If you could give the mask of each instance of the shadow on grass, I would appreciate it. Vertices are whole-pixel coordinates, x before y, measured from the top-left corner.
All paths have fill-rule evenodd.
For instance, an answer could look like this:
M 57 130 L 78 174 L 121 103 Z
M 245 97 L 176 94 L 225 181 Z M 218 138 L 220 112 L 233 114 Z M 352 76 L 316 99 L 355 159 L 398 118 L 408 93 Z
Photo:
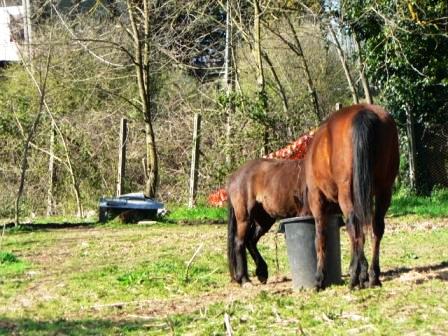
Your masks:
M 66 222 L 42 223 L 35 223 L 21 224 L 16 227 L 15 228 L 14 223 L 5 224 L 5 228 L 9 230 L 20 231 L 32 231 L 43 230 L 41 231 L 57 229 L 78 228 L 87 228 L 91 227 L 92 228 L 99 224 L 96 222 L 91 222 L 73 223 Z
M 426 280 L 438 279 L 444 281 L 448 282 L 448 261 L 444 261 L 438 264 L 423 266 L 419 266 L 411 268 L 409 267 L 401 267 L 383 272 L 382 271 L 382 276 L 385 281 L 389 281 L 393 279 L 398 278 L 404 274 L 412 272 L 416 272 L 422 274 Z M 418 281 L 422 282 L 420 278 Z
M 147 333 L 157 331 L 165 331 L 167 334 L 172 328 L 169 320 L 123 320 L 117 321 L 97 319 L 75 320 L 66 320 L 42 321 L 30 319 L 14 319 L 2 318 L 0 315 L 0 335 L 77 335 L 81 336 L 94 335 L 123 335 L 128 333 L 139 332 Z

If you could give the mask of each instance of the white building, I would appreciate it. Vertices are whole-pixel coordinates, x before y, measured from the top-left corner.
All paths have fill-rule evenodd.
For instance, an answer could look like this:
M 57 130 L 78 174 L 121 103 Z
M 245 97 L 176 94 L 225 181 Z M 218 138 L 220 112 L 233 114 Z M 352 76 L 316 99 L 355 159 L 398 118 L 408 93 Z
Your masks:
M 7 7 L 0 7 L 0 61 L 20 61 L 20 55 L 18 51 L 17 41 L 16 40 L 18 36 L 22 36 L 23 26 L 23 17 L 24 11 L 23 6 L 11 6 Z

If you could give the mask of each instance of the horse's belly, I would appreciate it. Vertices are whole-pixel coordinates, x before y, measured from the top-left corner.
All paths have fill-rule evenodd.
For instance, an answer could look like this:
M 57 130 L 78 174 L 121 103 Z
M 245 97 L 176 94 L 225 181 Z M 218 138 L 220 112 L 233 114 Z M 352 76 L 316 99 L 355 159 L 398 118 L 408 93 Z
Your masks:
M 276 194 L 274 195 L 266 195 L 257 201 L 262 204 L 262 205 L 265 210 L 271 217 L 276 218 L 280 218 L 293 217 L 299 215 L 300 208 L 294 199 L 294 197 L 289 195 L 286 197 L 283 195 Z

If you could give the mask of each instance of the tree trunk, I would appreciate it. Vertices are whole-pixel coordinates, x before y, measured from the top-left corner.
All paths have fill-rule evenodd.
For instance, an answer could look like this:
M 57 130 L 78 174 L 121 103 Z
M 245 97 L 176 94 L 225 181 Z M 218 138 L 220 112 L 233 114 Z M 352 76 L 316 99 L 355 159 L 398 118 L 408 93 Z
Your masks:
M 331 23 L 330 21 L 328 28 L 329 32 L 333 39 L 340 59 L 341 64 L 343 68 L 348 84 L 352 97 L 353 103 L 355 104 L 359 104 L 359 100 L 358 96 L 356 92 L 355 86 L 349 70 L 345 56 L 341 46 L 332 27 L 331 28 Z
M 363 87 L 364 93 L 365 98 L 367 103 L 372 104 L 373 104 L 373 99 L 372 99 L 368 80 L 365 74 L 365 65 L 362 58 L 360 45 L 359 42 L 358 38 L 355 32 L 353 34 L 353 38 L 356 50 L 357 56 L 357 61 L 360 74 L 361 82 Z
M 146 196 L 151 198 L 155 198 L 157 191 L 159 174 L 158 167 L 158 157 L 156 149 L 155 138 L 153 128 L 151 122 L 145 122 L 146 144 L 147 168 L 147 179 L 146 183 L 145 192 Z
M 54 121 L 51 121 L 50 139 L 49 154 L 48 178 L 47 201 L 47 216 L 51 216 L 54 215 L 54 211 L 53 206 L 54 202 L 53 199 L 54 199 L 53 195 L 54 175 L 54 163 L 55 155 L 54 157 L 55 135 L 55 125 Z
M 411 110 L 408 105 L 406 108 L 406 129 L 408 140 L 408 152 L 409 168 L 409 172 L 410 186 L 412 190 L 416 191 L 417 181 L 416 158 L 417 156 L 416 150 L 415 135 L 415 124 L 413 115 Z
M 149 19 L 150 11 L 148 0 L 143 0 L 143 12 L 130 0 L 128 0 L 127 3 L 129 19 L 132 31 L 134 54 L 134 67 L 136 74 L 141 106 L 141 111 L 143 115 L 145 123 L 146 149 L 147 165 L 147 178 L 145 188 L 145 193 L 147 197 L 154 198 L 156 195 L 159 175 L 158 168 L 158 158 L 154 131 L 152 123 L 152 116 L 155 111 L 156 107 L 154 87 L 151 87 L 150 66 L 150 23 Z M 136 22 L 136 13 L 142 13 L 143 26 L 144 28 L 143 34 L 140 33 Z
M 280 33 L 276 31 L 267 25 L 266 26 L 269 30 L 287 45 L 299 58 L 302 64 L 303 69 L 305 74 L 306 84 L 310 99 L 313 107 L 313 111 L 319 123 L 323 119 L 318 99 L 317 91 L 315 88 L 314 83 L 312 79 L 307 60 L 306 59 L 297 33 L 290 19 L 287 15 L 283 15 L 290 29 L 294 39 L 294 43 L 291 42 Z
M 254 43 L 253 52 L 256 68 L 256 73 L 257 95 L 256 100 L 257 108 L 261 109 L 260 113 L 264 116 L 267 114 L 267 97 L 265 89 L 265 79 L 263 69 L 261 46 L 260 24 L 260 20 L 261 14 L 258 0 L 253 0 L 254 8 L 254 16 L 253 37 Z M 268 127 L 264 121 L 263 126 L 263 141 L 262 152 L 263 156 L 268 154 L 268 144 L 269 140 L 268 131 Z
M 28 155 L 30 144 L 35 133 L 43 110 L 45 101 L 45 97 L 47 81 L 51 58 L 51 48 L 46 59 L 46 66 L 44 76 L 40 84 L 36 80 L 37 89 L 39 96 L 39 105 L 37 113 L 31 126 L 26 140 L 24 144 L 23 157 L 22 155 L 21 172 L 19 186 L 15 203 L 15 217 L 14 222 L 15 226 L 19 226 L 20 208 L 20 200 L 23 192 L 25 181 L 26 171 L 28 167 Z M 32 78 L 35 78 L 31 70 L 28 69 Z
M 32 26 L 31 22 L 32 12 L 31 4 L 30 0 L 25 0 L 21 3 L 23 4 L 24 12 L 24 31 L 23 29 L 24 35 L 24 39 L 26 44 L 28 61 L 30 61 L 32 57 Z
M 295 43 L 296 54 L 300 57 L 305 74 L 307 87 L 309 95 L 311 99 L 315 114 L 318 119 L 319 124 L 323 118 L 320 108 L 318 100 L 317 92 L 314 85 L 309 69 L 308 63 L 306 59 L 297 33 L 289 17 L 285 15 L 287 21 L 290 29 L 293 34 L 294 39 Z
M 286 94 L 285 89 L 276 71 L 274 66 L 267 53 L 266 52 L 262 52 L 263 59 L 266 61 L 273 76 L 275 83 L 277 84 L 278 90 L 282 103 L 283 112 L 284 112 L 286 116 L 288 115 L 289 107 L 288 99 Z
M 233 162 L 232 151 L 232 120 L 235 113 L 235 106 L 233 102 L 234 82 L 233 76 L 234 72 L 233 65 L 234 63 L 232 57 L 233 46 L 232 17 L 231 19 L 232 11 L 231 0 L 227 0 L 226 5 L 226 39 L 224 61 L 224 86 L 227 98 L 226 103 L 226 136 L 225 161 L 227 166 L 231 167 Z
M 18 226 L 19 224 L 20 209 L 19 208 L 20 204 L 20 200 L 24 189 L 25 177 L 28 166 L 28 154 L 31 140 L 34 135 L 42 113 L 42 104 L 40 104 L 39 110 L 36 115 L 32 125 L 29 130 L 27 138 L 24 144 L 23 157 L 22 155 L 21 172 L 19 186 L 15 203 L 15 221 L 14 219 L 15 226 Z

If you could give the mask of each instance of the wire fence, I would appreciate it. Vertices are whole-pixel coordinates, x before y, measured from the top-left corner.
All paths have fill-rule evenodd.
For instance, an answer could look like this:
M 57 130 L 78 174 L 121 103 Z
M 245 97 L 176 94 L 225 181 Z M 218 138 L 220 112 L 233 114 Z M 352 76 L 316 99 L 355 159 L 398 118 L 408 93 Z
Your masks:
M 426 163 L 428 184 L 431 186 L 435 186 L 448 187 L 448 123 L 432 128 L 426 131 L 423 137 L 423 140 L 425 144 L 426 154 Z

